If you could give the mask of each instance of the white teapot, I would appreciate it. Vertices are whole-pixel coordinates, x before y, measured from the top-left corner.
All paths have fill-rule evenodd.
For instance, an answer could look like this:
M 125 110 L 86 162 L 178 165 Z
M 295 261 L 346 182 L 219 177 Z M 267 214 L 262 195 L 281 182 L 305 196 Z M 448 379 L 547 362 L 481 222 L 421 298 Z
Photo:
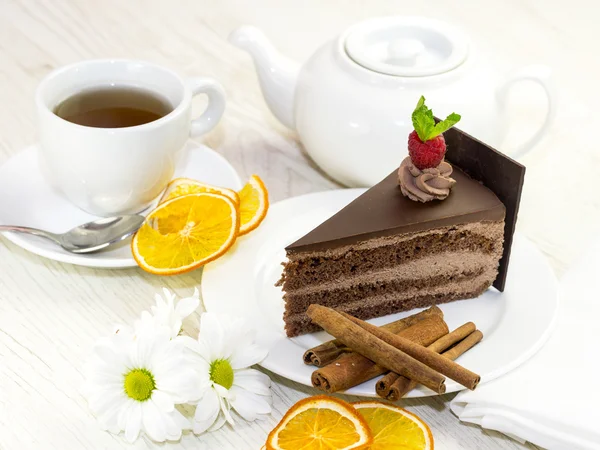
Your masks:
M 501 143 L 507 128 L 504 104 L 509 89 L 516 81 L 527 80 L 538 82 L 548 95 L 548 109 L 544 123 L 531 139 L 511 154 L 516 157 L 521 156 L 539 141 L 552 121 L 555 109 L 549 69 L 542 66 L 523 67 L 502 83 L 497 82 L 493 74 L 469 55 L 469 41 L 459 30 L 443 22 L 419 17 L 387 17 L 368 20 L 352 26 L 335 39 L 322 46 L 302 67 L 278 53 L 262 32 L 254 27 L 243 26 L 232 32 L 229 41 L 250 53 L 254 60 L 263 94 L 273 114 L 285 125 L 297 131 L 306 150 L 318 165 L 333 178 L 347 186 L 371 186 L 387 175 L 406 156 L 408 134 L 412 131 L 411 114 L 420 96 L 424 95 L 436 115 L 444 117 L 454 111 L 462 115 L 459 127 L 495 147 Z

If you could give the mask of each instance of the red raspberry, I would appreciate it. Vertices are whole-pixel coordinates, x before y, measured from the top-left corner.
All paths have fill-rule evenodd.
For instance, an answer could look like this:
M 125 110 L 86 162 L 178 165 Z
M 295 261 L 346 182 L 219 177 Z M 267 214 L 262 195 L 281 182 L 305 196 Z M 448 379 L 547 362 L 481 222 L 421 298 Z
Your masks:
M 442 134 L 440 134 L 434 138 L 423 143 L 415 130 L 409 134 L 408 145 L 408 149 L 410 157 L 414 165 L 421 170 L 428 168 L 435 168 L 441 163 L 444 158 L 446 147 L 445 140 Z

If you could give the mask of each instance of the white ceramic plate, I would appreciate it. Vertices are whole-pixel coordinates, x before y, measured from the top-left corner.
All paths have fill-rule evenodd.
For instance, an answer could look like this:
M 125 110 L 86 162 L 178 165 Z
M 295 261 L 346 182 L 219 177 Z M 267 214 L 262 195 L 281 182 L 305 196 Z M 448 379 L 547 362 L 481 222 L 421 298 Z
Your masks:
M 286 200 L 272 205 L 264 222 L 257 230 L 238 240 L 234 248 L 223 257 L 205 267 L 201 286 L 206 309 L 246 317 L 255 324 L 258 334 L 258 341 L 269 349 L 269 356 L 260 364 L 270 371 L 310 387 L 310 376 L 315 367 L 303 365 L 302 356 L 307 349 L 332 338 L 323 331 L 290 339 L 284 334 L 282 291 L 275 285 L 281 274 L 281 262 L 285 260 L 284 247 L 295 240 L 338 211 L 365 190 L 359 189 L 347 189 L 307 195 Z M 458 301 L 440 306 L 451 330 L 468 321 L 473 321 L 484 334 L 484 341 L 459 358 L 459 363 L 481 375 L 483 382 L 488 382 L 512 370 L 527 360 L 544 344 L 552 329 L 558 308 L 557 284 L 551 268 L 540 252 L 523 235 L 515 234 L 507 285 L 503 294 L 492 288 L 476 299 Z M 375 379 L 347 391 L 348 395 L 375 396 Z M 370 322 L 380 325 L 416 312 L 412 311 L 375 319 Z M 407 397 L 419 397 L 435 395 L 434 391 L 421 387 L 410 392 Z M 456 383 L 447 379 L 447 393 L 463 389 Z
M 43 177 L 38 164 L 38 147 L 34 145 L 20 152 L 0 167 L 0 224 L 28 226 L 55 232 L 62 232 L 96 218 L 73 205 L 64 197 L 49 186 Z M 119 268 L 136 266 L 129 247 L 130 239 L 99 253 L 80 255 L 70 253 L 43 238 L 17 233 L 4 233 L 5 237 L 26 250 L 44 257 L 67 263 L 100 268 Z M 190 141 L 187 145 L 186 151 L 175 172 L 175 177 L 187 177 L 197 179 L 207 183 L 230 188 L 237 190 L 241 188 L 241 182 L 235 170 L 223 157 L 206 146 Z

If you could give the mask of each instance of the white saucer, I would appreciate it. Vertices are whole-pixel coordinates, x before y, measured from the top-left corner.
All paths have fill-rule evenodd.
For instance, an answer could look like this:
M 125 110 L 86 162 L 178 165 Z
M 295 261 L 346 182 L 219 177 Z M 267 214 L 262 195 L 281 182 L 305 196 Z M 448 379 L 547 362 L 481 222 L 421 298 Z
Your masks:
M 40 172 L 37 146 L 33 145 L 17 154 L 0 167 L 0 224 L 28 226 L 55 232 L 66 231 L 78 225 L 95 219 L 95 217 L 79 209 L 48 185 Z M 5 237 L 26 250 L 44 257 L 67 263 L 100 268 L 120 268 L 136 266 L 129 247 L 129 240 L 101 252 L 85 255 L 72 254 L 42 238 L 18 233 L 4 233 Z M 185 155 L 175 171 L 175 177 L 187 177 L 197 179 L 207 183 L 238 190 L 242 186 L 236 171 L 223 157 L 206 146 L 190 141 L 187 145 Z
M 285 247 L 338 211 L 365 190 L 359 189 L 347 189 L 307 195 L 286 200 L 272 205 L 264 222 L 257 230 L 237 242 L 235 248 L 218 260 L 205 267 L 201 286 L 205 306 L 208 311 L 218 311 L 249 318 L 256 326 L 259 342 L 269 349 L 269 356 L 260 364 L 272 372 L 308 386 L 314 367 L 304 365 L 302 358 L 304 351 L 331 338 L 324 331 L 289 339 L 284 335 L 282 291 L 274 286 L 281 274 L 281 262 L 285 260 Z M 515 234 L 507 285 L 503 294 L 491 288 L 479 298 L 454 302 L 440 306 L 451 330 L 471 320 L 485 335 L 481 343 L 459 358 L 459 363 L 482 376 L 482 382 L 488 382 L 519 366 L 539 350 L 549 336 L 558 311 L 558 295 L 556 280 L 551 268 L 539 250 L 522 235 Z M 375 379 L 347 391 L 351 395 L 375 396 Z M 411 311 L 372 320 L 376 324 L 383 324 L 415 312 Z M 435 395 L 434 391 L 421 387 L 411 392 L 407 397 L 419 397 Z M 463 389 L 456 383 L 447 379 L 447 393 Z

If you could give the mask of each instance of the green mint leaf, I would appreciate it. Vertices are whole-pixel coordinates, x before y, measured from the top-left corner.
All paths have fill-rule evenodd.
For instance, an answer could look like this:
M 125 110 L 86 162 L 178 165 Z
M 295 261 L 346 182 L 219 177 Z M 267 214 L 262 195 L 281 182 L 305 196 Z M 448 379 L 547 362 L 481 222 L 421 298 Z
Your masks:
M 419 100 L 415 109 L 418 109 L 424 106 L 425 100 L 424 96 L 421 96 Z
M 415 109 L 412 114 L 412 118 L 413 126 L 419 137 L 424 143 L 427 139 L 431 139 L 427 137 L 435 130 L 435 122 L 432 111 L 425 105 L 425 98 L 421 96 Z
M 444 120 L 436 124 L 432 132 L 432 134 L 428 136 L 428 139 L 431 139 L 443 133 L 452 127 L 461 120 L 460 114 L 452 113 Z

